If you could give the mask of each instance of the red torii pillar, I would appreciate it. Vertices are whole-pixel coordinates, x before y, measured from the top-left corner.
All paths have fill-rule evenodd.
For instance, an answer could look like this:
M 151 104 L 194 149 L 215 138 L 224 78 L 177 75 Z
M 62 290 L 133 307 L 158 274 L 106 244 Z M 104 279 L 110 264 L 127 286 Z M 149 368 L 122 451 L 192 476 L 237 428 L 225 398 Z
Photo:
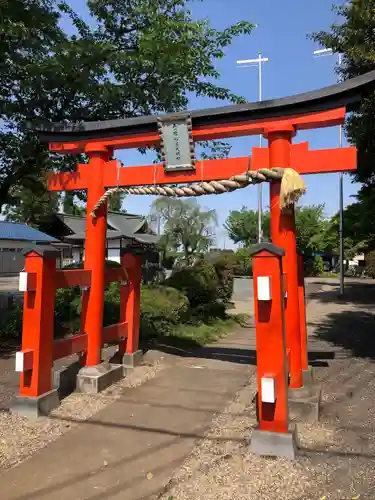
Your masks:
M 88 334 L 88 340 L 86 366 L 95 366 L 101 363 L 102 332 L 103 326 L 105 255 L 107 223 L 107 202 L 103 203 L 97 212 L 96 217 L 92 218 L 90 214 L 99 198 L 105 193 L 105 187 L 103 181 L 105 167 L 112 153 L 111 149 L 102 144 L 88 144 L 85 150 L 89 157 L 89 166 L 92 170 L 87 191 L 87 205 L 85 251 L 84 256 L 84 268 L 91 271 L 91 286 L 89 291 L 83 293 L 88 295 L 83 298 L 84 315 L 83 322 L 84 331 Z
M 283 270 L 286 275 L 286 302 L 285 306 L 286 338 L 287 347 L 290 351 L 290 388 L 300 388 L 303 384 L 302 369 L 300 319 L 298 285 L 298 262 L 296 240 L 296 233 L 294 207 L 282 210 L 280 208 L 280 195 L 281 181 L 271 182 L 270 189 L 271 235 L 273 244 L 283 248 L 286 253 L 283 259 Z M 269 143 L 269 158 L 270 168 L 290 168 L 291 146 L 291 139 L 295 132 L 291 125 L 282 129 L 267 130 L 265 134 Z

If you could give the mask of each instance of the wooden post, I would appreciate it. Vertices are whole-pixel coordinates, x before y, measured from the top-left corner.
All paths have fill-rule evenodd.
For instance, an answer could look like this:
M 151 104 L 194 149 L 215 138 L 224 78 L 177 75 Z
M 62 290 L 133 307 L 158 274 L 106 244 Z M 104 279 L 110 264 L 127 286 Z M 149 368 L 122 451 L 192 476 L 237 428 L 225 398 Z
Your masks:
M 253 431 L 251 442 L 251 451 L 256 454 L 263 455 L 282 456 L 294 459 L 295 455 L 295 439 L 294 432 L 290 432 L 289 424 L 288 401 L 287 359 L 284 320 L 284 289 L 282 265 L 282 258 L 285 254 L 284 250 L 271 244 L 263 243 L 254 247 L 252 252 L 253 258 L 253 272 L 256 336 L 259 424 L 257 429 Z
M 87 298 L 84 298 L 83 304 L 84 330 L 88 335 L 88 345 L 86 361 L 86 366 L 94 366 L 101 363 L 102 332 L 103 324 L 104 293 L 105 251 L 107 224 L 107 203 L 103 203 L 97 212 L 95 218 L 90 215 L 96 203 L 105 192 L 104 179 L 105 164 L 109 159 L 111 152 L 107 147 L 97 143 L 87 145 L 85 151 L 90 158 L 89 165 L 92 170 L 87 192 L 87 206 L 84 268 L 91 271 L 91 284 Z
M 303 255 L 299 253 L 298 258 L 298 285 L 299 307 L 300 322 L 301 344 L 301 365 L 303 372 L 307 372 L 309 370 L 308 361 L 308 341 L 306 319 L 306 310 L 305 291 L 304 268 L 304 262 Z
M 128 276 L 128 280 L 127 284 L 121 284 L 120 293 L 120 322 L 126 321 L 128 325 L 128 334 L 126 342 L 126 347 L 120 347 L 120 352 L 124 352 L 128 360 L 135 354 L 140 355 L 139 346 L 140 314 L 140 293 L 142 270 L 142 261 L 140 256 L 136 256 L 126 252 L 121 259 L 122 265 L 126 270 Z
M 54 277 L 56 270 L 56 253 L 53 249 L 50 254 L 46 251 L 33 250 L 26 254 L 25 267 L 25 273 L 20 274 L 20 288 L 24 293 L 23 323 L 22 336 L 22 351 L 16 354 L 16 370 L 21 372 L 20 387 L 20 396 L 37 397 L 52 390 L 51 380 L 54 321 L 55 287 Z
M 283 260 L 283 268 L 286 275 L 287 291 L 285 310 L 286 334 L 286 340 L 287 346 L 290 350 L 290 388 L 298 388 L 303 385 L 301 361 L 301 342 L 298 285 L 298 267 L 296 241 L 296 234 L 294 206 L 284 210 L 280 210 L 280 194 L 281 182 L 271 182 L 270 189 L 271 235 L 273 244 L 285 249 L 285 256 Z M 268 130 L 266 135 L 269 142 L 269 161 L 270 167 L 288 168 L 290 164 L 291 138 L 294 132 L 293 126 L 282 130 Z
M 288 390 L 287 377 L 287 364 L 284 323 L 284 297 L 282 273 L 282 262 L 283 250 L 271 244 L 262 244 L 253 248 L 253 268 L 256 338 L 258 385 L 259 429 L 276 432 L 288 432 L 288 411 L 287 394 Z M 263 392 L 269 390 L 270 396 Z

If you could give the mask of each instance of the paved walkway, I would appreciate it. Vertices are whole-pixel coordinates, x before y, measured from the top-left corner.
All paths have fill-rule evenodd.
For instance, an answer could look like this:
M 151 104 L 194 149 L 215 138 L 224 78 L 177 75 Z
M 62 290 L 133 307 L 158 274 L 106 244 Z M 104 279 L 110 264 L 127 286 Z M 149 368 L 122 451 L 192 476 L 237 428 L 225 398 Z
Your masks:
M 125 391 L 120 399 L 27 460 L 18 466 L 1 475 L 1 497 L 8 500 L 81 499 L 89 500 L 109 499 L 134 500 L 151 497 L 160 493 L 168 482 L 174 469 L 180 465 L 209 427 L 215 414 L 221 412 L 239 389 L 244 386 L 254 370 L 254 351 L 245 349 L 254 347 L 254 333 L 252 329 L 243 329 L 217 345 L 199 350 L 194 357 L 169 357 L 170 366 L 143 386 Z

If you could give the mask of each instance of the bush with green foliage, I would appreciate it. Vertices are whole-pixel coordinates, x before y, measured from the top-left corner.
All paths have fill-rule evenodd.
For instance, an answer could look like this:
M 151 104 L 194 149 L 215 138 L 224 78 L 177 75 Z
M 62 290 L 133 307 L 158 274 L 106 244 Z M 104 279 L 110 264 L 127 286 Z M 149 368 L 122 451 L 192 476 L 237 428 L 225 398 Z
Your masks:
M 369 276 L 375 278 L 375 250 L 372 250 L 366 254 L 366 271 Z
M 204 261 L 200 261 L 197 265 L 180 269 L 174 272 L 170 278 L 166 281 L 166 285 L 181 291 L 187 296 L 193 309 L 194 307 L 216 301 L 218 297 L 219 282 L 215 267 L 211 264 Z
M 55 299 L 55 325 L 54 334 L 56 338 L 67 333 L 73 333 L 79 330 L 80 324 L 81 292 L 79 287 L 74 287 L 72 288 L 56 290 Z
M 217 295 L 217 299 L 221 300 L 225 303 L 229 301 L 232 297 L 233 293 L 234 269 L 234 255 L 227 253 L 220 253 L 208 258 L 209 263 L 213 265 L 216 271 L 218 282 Z
M 241 248 L 236 251 L 235 256 L 235 261 L 234 274 L 238 276 L 252 276 L 252 263 L 251 250 L 248 248 Z
M 312 265 L 312 270 L 311 274 L 316 277 L 321 276 L 324 272 L 324 262 L 322 257 L 320 256 L 315 256 Z
M 140 310 L 141 335 L 142 339 L 162 336 L 172 334 L 177 324 L 181 323 L 187 320 L 189 316 L 189 301 L 185 294 L 171 287 L 154 285 L 141 287 L 141 312 Z
M 4 341 L 5 340 L 20 340 L 22 331 L 22 323 L 23 309 L 21 304 L 15 304 L 7 311 L 5 319 L 1 321 L 0 328 L 0 340 Z

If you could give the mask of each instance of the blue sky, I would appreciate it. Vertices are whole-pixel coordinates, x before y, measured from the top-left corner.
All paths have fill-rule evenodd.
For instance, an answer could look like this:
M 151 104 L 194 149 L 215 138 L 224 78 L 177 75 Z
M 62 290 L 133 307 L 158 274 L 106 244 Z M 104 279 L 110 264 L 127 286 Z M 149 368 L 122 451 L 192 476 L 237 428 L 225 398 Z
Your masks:
M 258 92 L 258 76 L 256 67 L 238 69 L 236 65 L 236 59 L 256 58 L 260 50 L 269 60 L 263 67 L 263 100 L 291 95 L 326 86 L 335 82 L 334 66 L 336 61 L 336 57 L 313 58 L 312 53 L 318 46 L 306 38 L 307 34 L 323 29 L 327 29 L 335 19 L 330 0 L 264 0 L 260 1 L 242 0 L 204 0 L 191 3 L 191 10 L 196 19 L 208 18 L 215 28 L 222 29 L 241 20 L 245 20 L 258 25 L 250 36 L 238 38 L 226 51 L 226 57 L 216 63 L 221 76 L 219 84 L 226 87 L 252 101 L 257 100 Z M 228 194 L 201 198 L 200 203 L 205 208 L 214 208 L 217 212 L 220 225 L 217 229 L 217 244 L 222 247 L 225 237 L 222 226 L 230 209 L 239 209 L 243 206 L 254 209 L 257 207 L 257 188 L 247 188 Z M 307 192 L 300 204 L 324 204 L 327 215 L 333 215 L 338 210 L 338 174 L 306 176 Z M 338 128 L 330 128 L 299 133 L 293 142 L 309 141 L 311 149 L 336 147 L 338 143 Z M 252 146 L 257 146 L 259 138 L 255 137 L 232 139 L 232 156 L 250 155 Z M 130 196 L 125 199 L 125 207 L 129 212 L 147 214 L 152 198 Z M 125 165 L 138 165 L 150 163 L 149 159 L 143 157 L 135 151 L 117 152 L 117 157 L 123 161 Z M 346 205 L 354 200 L 350 197 L 356 193 L 358 186 L 351 183 L 350 176 L 344 175 L 344 197 Z M 208 99 L 191 98 L 190 109 L 219 106 L 225 103 Z M 86 14 L 85 0 L 70 0 L 71 5 L 82 15 Z M 264 207 L 268 205 L 268 186 L 264 187 Z M 225 244 L 229 243 L 227 237 Z

